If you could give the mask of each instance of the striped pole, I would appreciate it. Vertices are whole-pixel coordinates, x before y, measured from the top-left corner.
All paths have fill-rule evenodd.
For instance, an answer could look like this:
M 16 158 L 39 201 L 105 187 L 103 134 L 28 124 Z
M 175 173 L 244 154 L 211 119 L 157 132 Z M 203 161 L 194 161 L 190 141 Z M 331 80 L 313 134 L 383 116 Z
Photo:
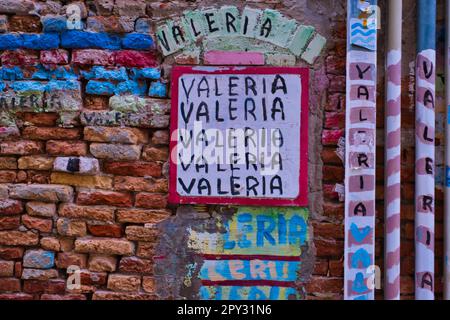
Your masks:
M 445 68 L 446 77 L 445 81 L 446 87 L 447 121 L 446 122 L 446 168 L 445 193 L 444 225 L 444 277 L 444 282 L 443 291 L 445 300 L 450 300 L 450 0 L 446 0 L 446 45 L 447 51 L 445 55 L 446 61 L 446 70 Z
M 417 300 L 433 300 L 435 283 L 434 278 L 434 237 L 435 223 L 434 219 L 435 195 L 434 163 L 435 159 L 435 77 L 436 45 L 435 41 L 436 33 L 436 0 L 418 0 L 418 31 L 416 73 L 416 147 L 415 180 L 415 296 Z
M 345 237 L 344 260 L 344 299 L 349 300 L 373 300 L 375 288 L 374 281 L 376 268 L 374 264 L 375 247 L 375 184 L 376 122 L 376 89 L 377 61 L 377 31 L 378 9 L 376 0 L 348 0 L 347 60 L 346 65 L 347 72 L 346 83 L 346 134 L 345 165 Z
M 401 58 L 402 8 L 402 0 L 390 0 L 388 8 L 388 39 L 386 73 L 386 101 L 385 124 L 385 140 L 386 144 L 385 153 L 385 195 L 386 193 L 385 205 L 385 288 L 384 292 L 386 300 L 400 300 L 400 196 L 401 180 L 400 176 L 401 160 Z

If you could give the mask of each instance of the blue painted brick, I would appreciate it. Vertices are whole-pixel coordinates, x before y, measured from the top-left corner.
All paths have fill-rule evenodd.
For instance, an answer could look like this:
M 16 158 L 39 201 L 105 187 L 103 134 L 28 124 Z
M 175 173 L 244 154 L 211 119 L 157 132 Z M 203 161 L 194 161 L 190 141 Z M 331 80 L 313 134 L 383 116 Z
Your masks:
M 101 66 L 95 66 L 88 72 L 82 72 L 83 77 L 89 80 L 92 79 L 109 80 L 120 81 L 124 81 L 128 80 L 128 76 L 125 68 L 123 67 L 116 69 L 107 69 Z
M 9 86 L 15 91 L 21 91 L 26 92 L 30 91 L 34 92 L 38 91 L 39 92 L 44 92 L 46 88 L 46 83 L 41 82 L 37 81 L 12 81 Z
M 70 66 L 70 68 L 62 66 L 52 67 L 51 68 L 41 65 L 39 65 L 37 71 L 33 73 L 32 77 L 30 78 L 37 80 L 43 80 L 60 79 L 64 80 L 77 79 L 78 77 L 74 72 L 72 68 Z
M 118 83 L 117 87 L 114 93 L 118 95 L 123 94 L 141 95 L 140 96 L 146 95 L 147 87 L 146 83 L 145 82 L 133 81 L 126 81 Z
M 140 18 L 136 20 L 135 25 L 135 31 L 139 33 L 150 33 L 152 29 L 151 28 L 150 19 L 148 18 Z
M 50 92 L 59 90 L 76 91 L 80 91 L 81 87 L 79 81 L 75 80 L 50 80 L 45 87 L 45 91 Z
M 0 35 L 0 50 L 13 50 L 17 49 L 22 46 L 23 42 L 23 41 L 22 37 L 18 34 L 3 34 L 5 35 Z
M 47 33 L 48 32 L 54 32 L 59 33 L 64 32 L 67 28 L 67 20 L 65 16 L 45 16 L 41 18 L 41 20 L 43 27 L 43 31 Z
M 23 80 L 24 78 L 22 70 L 19 67 L 15 66 L 13 67 L 6 67 L 0 68 L 0 79 L 7 80 Z
M 127 49 L 144 50 L 152 49 L 154 45 L 154 42 L 151 36 L 147 34 L 134 33 L 130 33 L 130 34 L 125 35 L 122 40 L 122 46 Z
M 48 269 L 53 267 L 55 262 L 55 256 L 54 252 L 41 250 L 28 250 L 25 254 L 23 260 L 23 266 L 29 268 Z
M 102 33 L 97 33 L 81 31 L 73 30 L 71 31 L 67 31 L 61 34 L 61 46 L 65 48 L 97 48 L 106 49 L 117 50 L 121 48 L 121 40 L 119 36 L 114 34 Z
M 145 78 L 155 80 L 159 79 L 161 77 L 161 73 L 159 69 L 155 68 L 144 68 L 140 69 L 138 68 L 131 68 L 130 73 L 133 80 L 138 79 Z
M 40 50 L 46 50 L 55 49 L 59 47 L 60 41 L 59 35 L 55 33 L 46 33 L 42 34 L 21 34 L 23 40 L 22 47 L 29 49 Z
M 86 88 L 86 93 L 90 94 L 99 95 L 112 95 L 115 93 L 116 87 L 113 83 L 108 82 L 104 82 L 92 80 L 90 80 L 87 85 Z
M 152 82 L 150 86 L 149 92 L 149 96 L 154 97 L 163 98 L 167 96 L 167 85 L 158 81 L 156 82 Z

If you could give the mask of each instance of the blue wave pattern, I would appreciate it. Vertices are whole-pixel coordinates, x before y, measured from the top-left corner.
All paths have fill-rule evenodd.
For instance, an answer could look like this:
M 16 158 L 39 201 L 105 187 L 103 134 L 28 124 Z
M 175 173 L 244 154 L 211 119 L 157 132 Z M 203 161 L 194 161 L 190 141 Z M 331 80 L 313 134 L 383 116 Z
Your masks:
M 365 48 L 372 51 L 376 50 L 376 44 L 377 38 L 376 36 L 377 30 L 375 29 L 376 25 L 370 26 L 368 28 L 364 27 L 359 19 L 352 19 L 351 24 L 351 31 L 350 44 L 360 47 Z

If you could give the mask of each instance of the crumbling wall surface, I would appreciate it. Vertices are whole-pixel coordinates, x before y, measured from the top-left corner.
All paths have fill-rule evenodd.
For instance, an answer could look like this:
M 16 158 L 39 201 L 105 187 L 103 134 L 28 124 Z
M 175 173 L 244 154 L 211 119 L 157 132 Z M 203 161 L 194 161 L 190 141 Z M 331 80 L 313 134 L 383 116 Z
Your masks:
M 345 56 L 345 0 L 184 1 L 104 0 L 66 1 L 0 0 L 0 299 L 111 299 L 216 298 L 225 297 L 225 293 L 203 288 L 199 281 L 205 260 L 199 240 L 211 235 L 219 238 L 228 233 L 225 225 L 235 223 L 237 216 L 247 210 L 252 218 L 257 220 L 258 210 L 283 227 L 284 223 L 277 213 L 285 213 L 294 225 L 286 255 L 296 256 L 290 265 L 296 273 L 294 290 L 284 288 L 270 295 L 269 291 L 244 292 L 244 297 L 334 299 L 342 297 L 343 209 L 335 186 L 343 180 L 342 162 L 335 152 L 344 127 Z M 253 51 L 262 53 L 264 65 L 308 67 L 310 71 L 309 100 L 309 207 L 285 209 L 174 206 L 167 203 L 169 150 L 170 72 L 174 65 L 201 65 L 209 62 L 204 52 L 216 50 Z M 237 37 L 212 37 L 199 40 L 191 49 L 164 56 L 156 39 L 157 26 L 168 20 L 180 18 L 185 10 L 203 10 L 226 6 L 272 9 L 301 24 L 314 27 L 318 38 L 305 53 L 294 54 L 288 50 L 259 39 L 244 39 Z M 323 39 L 326 45 L 319 57 L 315 57 Z M 227 298 L 238 297 L 227 290 Z M 301 266 L 294 264 L 299 257 Z

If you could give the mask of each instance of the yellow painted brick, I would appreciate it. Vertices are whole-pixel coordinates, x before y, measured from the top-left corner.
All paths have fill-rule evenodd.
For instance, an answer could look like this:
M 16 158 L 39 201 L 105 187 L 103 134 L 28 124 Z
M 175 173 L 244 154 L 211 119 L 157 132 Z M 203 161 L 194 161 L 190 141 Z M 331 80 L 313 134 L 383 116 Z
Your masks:
M 112 178 L 107 176 L 84 176 L 65 173 L 55 173 L 57 172 L 51 174 L 51 182 L 53 183 L 70 185 L 80 187 L 94 187 L 104 189 L 112 189 Z

